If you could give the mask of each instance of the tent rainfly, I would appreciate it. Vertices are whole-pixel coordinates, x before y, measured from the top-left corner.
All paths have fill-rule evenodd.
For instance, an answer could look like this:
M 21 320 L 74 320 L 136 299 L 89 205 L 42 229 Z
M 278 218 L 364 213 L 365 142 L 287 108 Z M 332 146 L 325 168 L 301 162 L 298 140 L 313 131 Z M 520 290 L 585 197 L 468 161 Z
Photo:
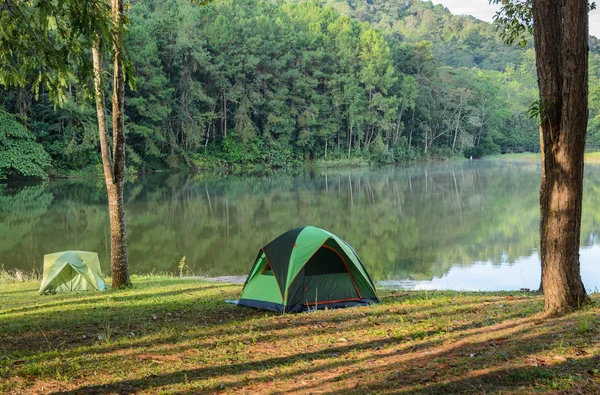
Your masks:
M 238 305 L 280 312 L 298 312 L 316 309 L 335 308 L 369 304 L 378 302 L 375 286 L 355 251 L 345 241 L 331 233 L 319 228 L 309 226 L 291 230 L 281 235 L 260 250 L 241 293 Z
M 102 277 L 98 254 L 94 252 L 76 251 L 66 251 L 45 255 L 44 258 L 44 270 L 42 282 L 39 292 L 40 295 L 46 293 L 63 293 L 77 291 L 82 291 L 95 290 L 104 291 L 107 287 Z

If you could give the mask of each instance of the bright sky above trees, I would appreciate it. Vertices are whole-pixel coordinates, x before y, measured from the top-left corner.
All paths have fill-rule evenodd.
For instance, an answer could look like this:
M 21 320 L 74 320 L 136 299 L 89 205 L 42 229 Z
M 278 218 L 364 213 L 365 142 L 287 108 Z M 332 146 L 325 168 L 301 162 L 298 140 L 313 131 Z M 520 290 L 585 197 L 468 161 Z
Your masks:
M 472 15 L 484 21 L 492 22 L 492 18 L 497 10 L 499 9 L 499 5 L 490 5 L 488 0 L 433 0 L 433 4 L 442 4 L 450 10 L 454 14 L 465 14 Z M 590 34 L 600 39 L 600 10 L 595 10 L 590 13 Z

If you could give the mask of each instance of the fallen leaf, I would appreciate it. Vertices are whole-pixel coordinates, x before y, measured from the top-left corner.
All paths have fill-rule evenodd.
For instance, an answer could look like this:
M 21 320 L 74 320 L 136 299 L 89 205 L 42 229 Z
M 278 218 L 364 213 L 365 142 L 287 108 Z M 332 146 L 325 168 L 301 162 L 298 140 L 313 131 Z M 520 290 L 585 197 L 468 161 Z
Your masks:
M 547 364 L 545 360 L 540 359 L 536 358 L 532 358 L 534 359 L 530 359 L 529 361 L 532 366 L 547 366 Z

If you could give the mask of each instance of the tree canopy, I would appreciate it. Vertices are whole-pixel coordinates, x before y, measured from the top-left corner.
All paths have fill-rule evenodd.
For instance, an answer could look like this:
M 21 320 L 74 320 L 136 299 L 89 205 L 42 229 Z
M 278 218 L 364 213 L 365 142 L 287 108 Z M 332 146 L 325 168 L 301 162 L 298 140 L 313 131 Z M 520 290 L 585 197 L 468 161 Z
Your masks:
M 424 157 L 477 156 L 501 152 L 539 151 L 537 123 L 526 112 L 536 97 L 534 49 L 507 45 L 493 26 L 470 17 L 452 15 L 440 5 L 414 0 L 398 3 L 383 1 L 330 0 L 322 2 L 219 0 L 200 8 L 185 0 L 133 0 L 127 13 L 130 23 L 126 44 L 130 49 L 131 69 L 137 81 L 137 90 L 126 92 L 125 122 L 129 171 L 167 168 L 260 165 L 280 167 L 314 159 L 354 159 L 390 164 Z M 37 83 L 0 90 L 0 105 L 18 117 L 51 156 L 53 172 L 65 173 L 98 170 L 100 159 L 91 103 L 83 95 L 91 81 L 78 66 L 92 60 L 79 41 L 82 50 L 65 55 L 69 63 L 64 74 L 52 74 L 34 61 L 16 75 L 36 73 L 56 79 L 49 83 L 43 76 Z M 600 92 L 592 91 L 590 103 L 591 120 L 588 132 L 591 144 L 600 143 Z M 71 31 L 48 24 L 50 47 L 60 51 L 72 37 Z M 598 80 L 598 44 L 591 38 L 591 82 Z M 59 12 L 84 12 L 86 8 L 72 8 L 69 1 L 56 2 Z M 65 93 L 60 108 L 55 109 L 51 101 L 58 91 Z M 85 7 L 100 7 L 103 2 L 96 1 Z M 74 25 L 82 31 L 93 27 Z M 107 30 L 106 42 L 110 45 L 111 36 Z

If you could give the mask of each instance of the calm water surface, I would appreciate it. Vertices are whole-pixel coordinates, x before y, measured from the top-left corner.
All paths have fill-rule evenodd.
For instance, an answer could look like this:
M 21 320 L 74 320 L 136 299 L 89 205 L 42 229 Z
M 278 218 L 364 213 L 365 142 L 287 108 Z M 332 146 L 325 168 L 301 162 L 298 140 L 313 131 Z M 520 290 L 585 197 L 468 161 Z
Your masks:
M 243 176 L 209 177 L 199 175 L 159 174 L 130 180 L 125 190 L 130 262 L 133 273 L 178 273 L 177 264 L 185 255 L 189 273 L 197 275 L 242 275 L 248 272 L 259 248 L 288 229 L 309 224 L 329 230 L 348 241 L 358 252 L 374 279 L 384 286 L 426 289 L 486 290 L 536 289 L 539 284 L 540 272 L 537 252 L 539 219 L 538 196 L 540 169 L 537 164 L 509 162 L 468 161 L 400 168 L 387 168 L 371 170 L 329 170 L 295 176 L 280 174 L 256 177 Z M 71 249 L 98 251 L 104 271 L 108 272 L 109 235 L 105 193 L 102 180 L 56 180 L 42 184 L 9 184 L 0 189 L 0 264 L 6 269 L 41 270 L 44 254 Z M 600 289 L 600 166 L 587 166 L 586 170 L 583 214 L 581 259 L 583 280 L 588 290 Z

